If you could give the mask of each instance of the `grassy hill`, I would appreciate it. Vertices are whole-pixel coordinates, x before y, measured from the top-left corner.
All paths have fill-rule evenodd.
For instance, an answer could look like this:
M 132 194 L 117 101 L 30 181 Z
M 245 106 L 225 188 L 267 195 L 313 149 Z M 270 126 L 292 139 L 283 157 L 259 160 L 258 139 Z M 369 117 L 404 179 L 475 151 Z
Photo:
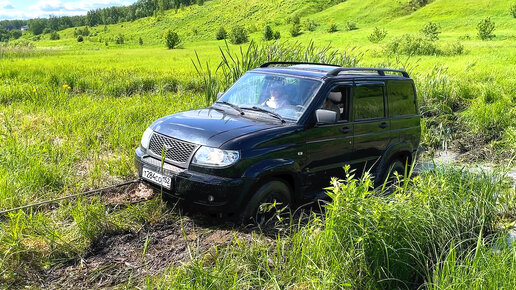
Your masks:
M 207 105 L 206 88 L 192 63 L 197 53 L 203 67 L 207 62 L 213 70 L 221 63 L 220 48 L 225 49 L 225 41 L 215 39 L 215 32 L 223 25 L 229 32 L 235 24 L 246 27 L 262 62 L 266 49 L 276 48 L 275 58 L 281 59 L 294 49 L 309 53 L 309 43 L 315 44 L 312 52 L 321 53 L 328 44 L 361 66 L 377 66 L 407 69 L 416 82 L 420 107 L 424 118 L 422 142 L 429 152 L 451 148 L 462 153 L 462 165 L 489 162 L 499 168 L 510 167 L 516 155 L 516 20 L 509 12 L 512 3 L 498 0 L 447 1 L 435 0 L 422 7 L 409 7 L 408 1 L 386 0 L 309 1 L 293 0 L 215 0 L 131 22 L 89 28 L 91 34 L 78 43 L 73 28 L 59 31 L 61 40 L 50 40 L 48 33 L 37 38 L 27 33 L 19 40 L 0 46 L 0 210 L 113 184 L 137 177 L 132 158 L 142 133 L 148 125 L 161 116 Z M 433 287 L 438 288 L 513 288 L 516 265 L 514 250 L 500 242 L 500 255 L 491 250 L 495 241 L 504 235 L 505 226 L 513 224 L 515 213 L 514 190 L 497 175 L 477 175 L 454 169 L 441 168 L 435 173 L 427 173 L 410 180 L 389 197 L 378 196 L 368 188 L 368 179 L 343 183 L 334 188 L 338 202 L 324 214 L 315 215 L 303 225 L 277 228 L 273 239 L 259 231 L 243 240 L 229 239 L 226 243 L 207 252 L 194 246 L 208 229 L 202 224 L 184 228 L 182 219 L 158 198 L 144 203 L 115 206 L 100 198 L 70 200 L 54 206 L 16 212 L 0 217 L 0 288 L 47 285 L 47 275 L 55 269 L 73 287 L 99 287 L 106 277 L 116 278 L 111 286 L 178 288 L 334 288 L 338 287 L 371 288 Z M 141 234 L 148 231 L 149 235 L 122 252 L 137 253 L 142 271 L 136 272 L 127 264 L 110 261 L 87 279 L 65 273 L 83 273 L 83 260 L 91 261 L 103 241 L 130 233 Z M 185 235 L 184 255 L 189 257 L 185 265 L 158 263 L 161 268 L 146 268 L 145 248 L 160 252 L 161 235 L 151 242 L 154 229 L 162 230 L 164 224 L 177 224 L 178 237 Z M 477 36 L 477 24 L 487 16 L 495 23 L 494 38 L 481 41 Z M 177 31 L 183 41 L 181 48 L 169 50 L 164 47 L 162 35 L 167 28 Z M 430 21 L 440 24 L 439 40 L 429 42 L 419 31 Z M 262 34 L 265 24 L 282 33 L 279 42 L 263 41 Z M 290 31 L 294 17 L 299 16 L 303 33 L 293 38 Z M 372 43 L 368 38 L 376 28 L 386 30 L 386 38 Z M 235 56 L 248 49 L 249 44 L 238 45 L 228 44 L 228 51 Z M 222 90 L 227 83 L 219 69 L 215 82 Z M 305 28 L 307 20 L 317 24 L 312 32 Z M 346 31 L 347 22 L 353 22 L 358 29 Z M 339 31 L 328 33 L 330 23 L 335 23 Z M 223 234 L 241 236 L 242 228 Z M 124 44 L 114 43 L 121 34 Z

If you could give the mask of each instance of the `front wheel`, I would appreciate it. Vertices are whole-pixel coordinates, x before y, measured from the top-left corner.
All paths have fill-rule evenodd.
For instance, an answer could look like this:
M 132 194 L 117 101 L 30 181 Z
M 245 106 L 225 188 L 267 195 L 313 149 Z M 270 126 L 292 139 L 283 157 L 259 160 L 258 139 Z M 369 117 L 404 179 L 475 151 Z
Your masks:
M 271 180 L 260 186 L 256 192 L 251 198 L 242 212 L 239 218 L 242 223 L 248 224 L 250 223 L 262 226 L 266 225 L 271 222 L 277 217 L 287 212 L 291 204 L 291 189 L 286 183 L 281 180 Z

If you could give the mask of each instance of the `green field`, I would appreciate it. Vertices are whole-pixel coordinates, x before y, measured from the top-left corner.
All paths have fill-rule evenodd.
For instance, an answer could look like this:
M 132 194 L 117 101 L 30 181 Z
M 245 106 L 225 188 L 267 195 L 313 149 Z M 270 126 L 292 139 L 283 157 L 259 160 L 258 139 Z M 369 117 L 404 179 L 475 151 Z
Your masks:
M 20 206 L 137 178 L 132 155 L 145 128 L 159 117 L 208 105 L 205 95 L 206 89 L 192 62 L 197 56 L 214 71 L 221 62 L 221 48 L 226 51 L 226 42 L 215 40 L 215 34 L 222 25 L 229 32 L 234 25 L 246 26 L 250 40 L 262 51 L 279 46 L 273 60 L 288 58 L 288 48 L 308 51 L 312 42 L 316 53 L 329 45 L 360 66 L 376 66 L 406 69 L 416 81 L 421 112 L 424 118 L 422 144 L 427 149 L 425 159 L 438 150 L 449 149 L 461 153 L 460 166 L 492 165 L 497 173 L 475 174 L 455 168 L 441 167 L 435 172 L 424 173 L 401 185 L 392 196 L 385 197 L 368 189 L 368 179 L 341 182 L 333 187 L 335 201 L 324 214 L 307 213 L 297 224 L 283 225 L 268 231 L 213 227 L 181 216 L 158 197 L 146 202 L 115 207 L 108 201 L 96 197 L 63 201 L 58 206 L 13 212 L 0 217 L 0 287 L 43 287 L 64 281 L 73 287 L 119 286 L 157 288 L 348 288 L 512 288 L 516 285 L 516 248 L 504 242 L 507 229 L 515 223 L 515 187 L 501 178 L 503 170 L 513 167 L 516 150 L 516 19 L 510 13 L 511 2 L 495 0 L 450 1 L 436 0 L 416 10 L 408 9 L 405 1 L 350 0 L 334 5 L 326 5 L 327 1 L 214 0 L 134 21 L 88 28 L 92 33 L 79 43 L 72 27 L 59 32 L 60 40 L 49 40 L 49 33 L 36 37 L 27 32 L 19 39 L 0 45 L 0 210 Z M 122 263 L 105 264 L 85 280 L 61 271 L 63 280 L 45 278 L 53 270 L 71 267 L 75 275 L 80 270 L 81 260 L 89 261 L 100 241 L 125 233 L 150 233 L 131 248 L 143 270 L 137 271 Z M 178 232 L 187 257 L 153 268 L 159 239 L 153 230 L 169 224 L 180 224 Z M 494 38 L 481 41 L 477 36 L 477 24 L 487 16 L 495 23 Z M 420 35 L 422 27 L 430 21 L 439 23 L 442 31 L 437 41 L 424 40 Z M 162 36 L 166 29 L 175 29 L 183 41 L 178 49 L 165 49 Z M 223 243 L 203 247 L 202 240 L 210 231 L 231 237 Z M 276 42 L 262 40 L 265 24 L 282 35 Z M 376 27 L 387 30 L 386 38 L 374 44 L 368 38 Z M 289 34 L 294 16 L 300 17 L 301 34 L 295 38 Z M 235 57 L 250 44 L 235 45 L 228 43 L 228 49 Z M 221 91 L 228 83 L 219 69 L 215 74 Z M 314 31 L 308 31 L 304 25 L 309 19 L 316 24 Z M 338 32 L 327 32 L 331 22 L 337 24 Z M 358 29 L 346 31 L 347 22 L 353 22 Z M 116 44 L 115 39 L 122 34 L 125 44 Z

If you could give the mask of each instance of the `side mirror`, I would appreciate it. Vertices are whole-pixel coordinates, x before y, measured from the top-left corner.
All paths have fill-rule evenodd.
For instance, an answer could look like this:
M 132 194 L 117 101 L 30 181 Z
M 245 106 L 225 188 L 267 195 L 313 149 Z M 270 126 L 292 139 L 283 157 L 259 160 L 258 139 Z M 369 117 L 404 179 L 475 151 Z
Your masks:
M 217 100 L 219 100 L 224 94 L 224 92 L 218 92 L 217 96 Z
M 317 123 L 324 124 L 332 124 L 337 122 L 337 114 L 335 111 L 322 109 L 318 109 L 317 111 L 316 109 L 316 115 Z

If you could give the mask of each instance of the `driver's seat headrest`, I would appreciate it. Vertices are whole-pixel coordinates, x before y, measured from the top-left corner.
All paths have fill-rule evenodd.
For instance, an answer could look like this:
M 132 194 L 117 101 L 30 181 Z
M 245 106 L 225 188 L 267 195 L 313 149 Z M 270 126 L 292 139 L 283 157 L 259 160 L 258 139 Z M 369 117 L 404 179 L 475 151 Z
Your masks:
M 330 93 L 328 97 L 329 99 L 335 103 L 340 103 L 342 100 L 342 92 L 338 91 L 334 92 L 330 92 Z

